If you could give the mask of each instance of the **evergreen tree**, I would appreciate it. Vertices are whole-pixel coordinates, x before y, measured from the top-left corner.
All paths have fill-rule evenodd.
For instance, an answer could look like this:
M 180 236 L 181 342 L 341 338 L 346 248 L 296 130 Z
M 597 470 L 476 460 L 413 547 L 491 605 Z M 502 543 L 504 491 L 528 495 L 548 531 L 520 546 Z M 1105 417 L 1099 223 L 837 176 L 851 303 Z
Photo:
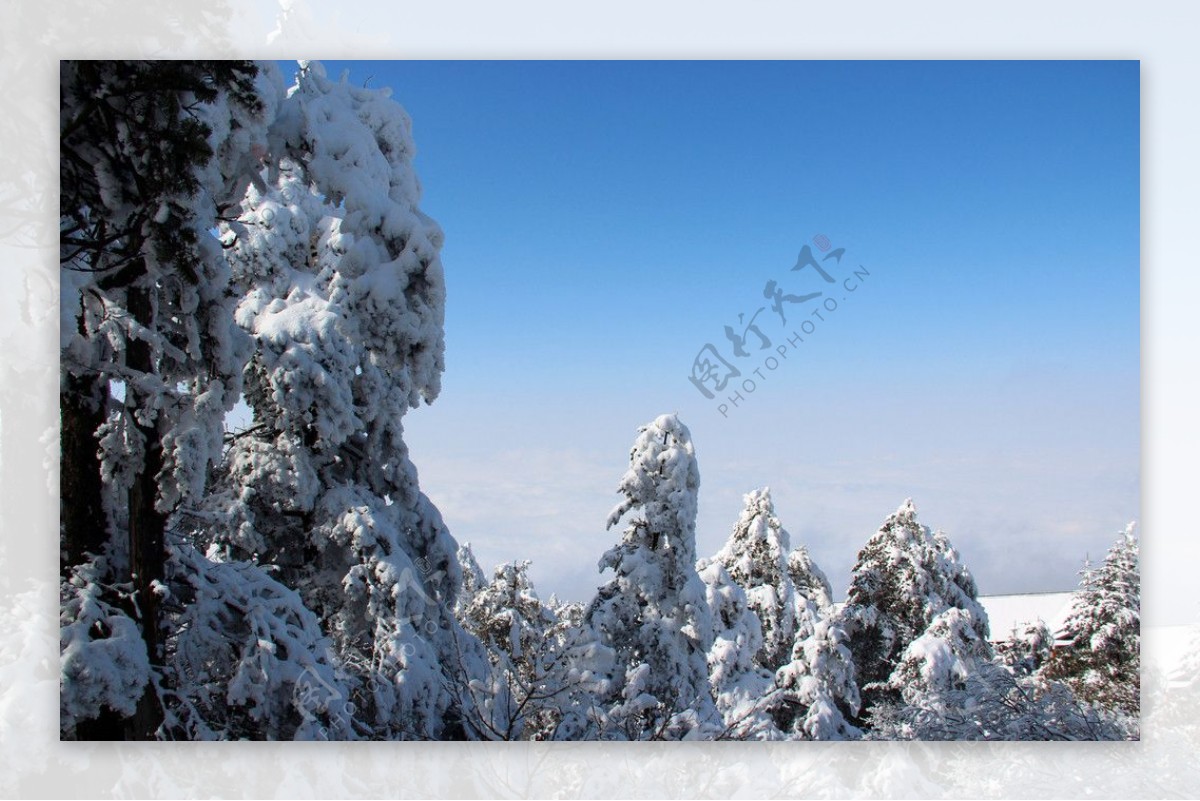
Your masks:
M 974 580 L 943 533 L 934 533 L 918 522 L 915 508 L 909 499 L 883 525 L 860 552 L 852 576 L 846 603 L 838 617 L 847 632 L 863 704 L 860 722 L 877 703 L 899 701 L 898 692 L 887 683 L 908 645 L 922 635 L 937 616 L 953 607 L 969 612 L 969 624 L 978 640 L 987 642 L 988 626 L 986 613 L 978 602 Z
M 702 582 L 695 570 L 695 521 L 699 474 L 689 430 L 673 415 L 663 415 L 641 428 L 630 454 L 630 465 L 617 490 L 624 497 L 608 517 L 609 528 L 630 515 L 620 543 L 601 557 L 600 569 L 611 568 L 616 575 L 597 592 L 584 617 L 616 656 L 614 679 L 603 701 L 609 706 L 610 735 L 639 739 L 703 738 L 720 729 L 707 674 L 707 655 L 711 646 L 712 623 Z
M 794 738 L 816 740 L 835 740 L 858 739 L 862 732 L 850 722 L 860 710 L 860 696 L 855 677 L 855 668 L 845 632 L 834 617 L 817 613 L 815 605 L 809 602 L 812 615 L 811 629 L 796 639 L 790 661 L 778 669 L 773 680 L 778 690 L 772 709 L 776 725 Z
M 463 632 L 452 612 L 462 579 L 455 544 L 435 507 L 421 491 L 403 439 L 402 419 L 408 410 L 437 397 L 443 365 L 444 280 L 438 253 L 444 235 L 420 209 L 409 118 L 387 93 L 328 80 L 319 64 L 302 64 L 295 86 L 285 94 L 278 86 L 265 169 L 222 232 L 240 299 L 234 317 L 256 346 L 246 370 L 246 399 L 254 414 L 254 427 L 231 443 L 207 516 L 225 525 L 206 527 L 219 547 L 234 557 L 263 563 L 315 613 L 347 672 L 359 721 L 371 737 L 427 738 L 467 736 L 452 684 L 484 675 L 487 663 L 477 641 Z
M 872 737 L 882 739 L 967 740 L 1117 740 L 1138 738 L 1137 721 L 1097 706 L 1076 696 L 1068 685 L 1028 671 L 1025 661 L 1005 665 L 1006 657 L 995 657 L 989 644 L 980 638 L 971 611 L 951 607 L 937 616 L 923 634 L 907 646 L 886 685 L 900 700 L 879 702 L 871 711 Z
M 794 602 L 796 627 L 794 641 L 801 640 L 813 634 L 820 621 L 833 615 L 834 611 L 831 586 L 823 571 L 814 563 L 805 547 L 798 543 L 787 556 L 787 572 L 794 589 Z
M 910 704 L 881 705 L 875 709 L 871 739 L 881 740 L 996 741 L 1075 741 L 1136 740 L 1140 736 L 1136 720 L 1082 701 L 1064 683 L 1048 679 L 1042 675 L 1020 675 L 992 661 L 982 661 L 937 693 L 914 696 Z
M 160 587 L 167 575 L 169 517 L 183 505 L 203 494 L 209 466 L 220 457 L 222 418 L 238 397 L 247 342 L 233 326 L 228 266 L 212 230 L 252 180 L 253 150 L 265 141 L 265 124 L 254 64 L 247 62 L 63 61 L 60 74 L 61 455 L 61 566 L 64 603 L 64 669 L 91 666 L 64 679 L 64 735 L 88 738 L 147 738 L 156 734 L 164 713 L 150 677 L 161 674 L 167 649 Z M 138 633 L 149 665 L 134 708 L 109 692 L 95 694 L 87 685 L 93 678 L 142 661 L 106 662 L 106 654 L 124 653 L 115 640 Z M 86 628 L 87 638 L 76 637 L 73 613 L 96 614 L 101 608 L 107 623 Z M 74 694 L 106 700 L 86 713 L 70 698 Z M 122 680 L 107 684 L 133 693 L 134 682 Z
M 1017 674 L 1028 675 L 1037 672 L 1049 660 L 1054 644 L 1054 635 L 1042 620 L 1015 626 L 1009 637 L 995 645 L 995 650 L 998 661 Z
M 355 724 L 352 697 L 357 687 L 312 610 L 306 607 L 298 593 L 277 581 L 265 568 L 248 561 L 206 557 L 187 543 L 172 541 L 165 607 L 172 611 L 172 631 L 163 694 L 166 717 L 161 736 L 170 739 L 350 740 L 370 735 L 370 730 Z
M 464 628 L 480 640 L 486 649 L 493 669 L 487 681 L 466 684 L 476 715 L 473 724 L 482 738 L 502 740 L 535 740 L 576 739 L 594 732 L 592 692 L 595 688 L 595 677 L 589 661 L 594 656 L 586 629 L 580 626 L 580 605 L 555 608 L 541 602 L 528 576 L 528 561 L 497 565 L 492 580 L 479 588 L 461 616 Z
M 709 566 L 703 571 L 717 627 L 710 663 L 718 704 L 729 726 L 758 737 L 781 737 L 787 735 L 808 739 L 851 739 L 860 734 L 846 719 L 858 711 L 858 692 L 844 630 L 828 617 L 833 610 L 829 583 L 802 545 L 790 551 L 790 537 L 777 518 L 767 487 L 744 495 L 745 507 L 727 543 L 712 560 L 723 572 Z M 756 617 L 763 634 L 755 638 L 739 617 L 742 607 L 748 607 Z M 742 664 L 747 657 L 739 651 L 757 642 L 763 643 L 752 652 L 750 665 Z M 734 590 L 744 588 L 744 598 Z
M 937 615 L 923 633 L 906 647 L 885 686 L 909 706 L 923 706 L 954 690 L 965 687 L 967 679 L 976 670 L 979 663 L 992 660 L 993 654 L 989 643 L 979 636 L 979 627 L 969 610 L 951 607 Z
M 455 610 L 456 617 L 462 622 L 466 611 L 477 595 L 488 583 L 487 577 L 479 565 L 470 543 L 463 543 L 457 550 L 456 557 L 462 577 L 460 588 L 456 597 Z
M 1134 524 L 1130 523 L 1109 551 L 1103 564 L 1097 569 L 1084 571 L 1080 586 L 1074 594 L 1071 611 L 1061 632 L 1071 644 L 1056 651 L 1044 671 L 1047 677 L 1064 681 L 1083 699 L 1136 716 L 1140 706 L 1140 594 L 1139 545 L 1134 533 Z
M 726 543 L 712 559 L 724 567 L 730 579 L 744 590 L 748 606 L 758 617 L 762 632 L 762 644 L 753 655 L 754 663 L 772 673 L 789 660 L 796 633 L 796 597 L 788 563 L 790 540 L 775 513 L 769 488 L 761 488 L 743 496 L 745 506 Z
M 846 633 L 836 615 L 828 579 L 802 544 L 796 544 L 787 557 L 787 574 L 794 588 L 795 634 L 788 660 L 776 670 L 774 681 L 778 690 L 771 710 L 777 726 L 795 738 L 818 740 L 840 740 L 860 738 L 862 732 L 850 722 L 858 713 L 861 703 Z
M 745 592 L 732 579 L 719 561 L 701 560 L 696 567 L 706 589 L 706 596 L 713 622 L 712 644 L 708 654 L 709 677 L 717 708 L 724 723 L 721 739 L 783 739 L 770 714 L 773 690 L 772 673 L 756 664 L 755 655 L 761 651 L 762 635 L 759 618 L 750 607 Z

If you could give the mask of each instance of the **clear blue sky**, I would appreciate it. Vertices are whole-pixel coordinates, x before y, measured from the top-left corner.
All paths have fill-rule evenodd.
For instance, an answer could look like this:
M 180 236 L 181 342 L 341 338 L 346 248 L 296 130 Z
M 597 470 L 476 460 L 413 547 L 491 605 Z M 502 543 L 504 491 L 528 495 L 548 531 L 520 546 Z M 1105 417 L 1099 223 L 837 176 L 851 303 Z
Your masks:
M 439 505 L 458 540 L 471 541 L 484 564 L 529 557 L 541 591 L 586 601 L 600 579 L 594 563 L 618 536 L 602 527 L 638 425 L 665 411 L 677 412 L 693 431 L 702 477 L 698 552 L 715 552 L 739 512 L 741 492 L 770 483 L 785 526 L 815 554 L 841 596 L 856 551 L 905 497 L 913 496 L 924 522 L 946 530 L 987 593 L 1070 588 L 1084 554 L 1099 558 L 1125 522 L 1139 518 L 1139 64 L 1129 62 L 413 62 L 325 63 L 330 76 L 389 88 L 413 118 L 425 210 L 446 229 L 447 367 L 441 400 L 408 416 L 409 442 L 426 491 Z M 812 270 L 792 272 L 799 250 L 819 233 L 847 251 L 842 263 L 824 263 L 837 278 L 839 308 L 726 418 L 686 380 L 698 350 L 711 341 L 734 365 L 759 366 L 761 353 L 737 362 L 722 331 L 766 304 L 763 285 L 772 278 L 789 293 L 827 289 Z M 757 320 L 776 347 L 787 333 L 769 307 Z M 852 296 L 839 283 L 860 263 L 871 272 Z M 797 324 L 813 304 L 788 306 Z

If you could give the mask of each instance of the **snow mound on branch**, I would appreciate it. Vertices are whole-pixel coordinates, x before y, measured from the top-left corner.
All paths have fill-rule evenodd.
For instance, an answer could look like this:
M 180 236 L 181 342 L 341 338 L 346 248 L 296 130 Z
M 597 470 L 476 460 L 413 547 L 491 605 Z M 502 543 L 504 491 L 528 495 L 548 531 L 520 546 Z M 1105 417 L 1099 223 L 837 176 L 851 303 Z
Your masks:
M 60 581 L 60 637 L 61 671 L 60 702 L 61 724 L 65 731 L 70 731 L 82 720 L 98 717 L 103 706 L 125 716 L 132 716 L 151 676 L 146 646 L 136 622 L 109 601 L 120 597 L 120 590 L 102 587 L 98 577 L 104 573 L 104 567 L 92 561 L 76 568 L 70 577 Z

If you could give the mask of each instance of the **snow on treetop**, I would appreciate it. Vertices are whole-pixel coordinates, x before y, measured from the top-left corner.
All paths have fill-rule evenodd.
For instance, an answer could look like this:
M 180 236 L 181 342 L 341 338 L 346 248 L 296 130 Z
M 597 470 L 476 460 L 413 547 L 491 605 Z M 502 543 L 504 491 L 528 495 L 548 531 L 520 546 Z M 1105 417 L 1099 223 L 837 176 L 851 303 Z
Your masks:
M 690 433 L 685 425 L 678 419 L 677 415 L 672 413 L 658 416 L 651 425 L 665 431 L 670 431 L 681 430 L 685 439 L 690 440 Z
M 689 430 L 674 414 L 666 414 L 658 417 L 651 423 L 641 427 L 630 454 L 630 466 L 617 488 L 625 498 L 613 508 L 607 520 L 607 528 L 616 525 L 625 514 L 637 508 L 642 509 L 644 517 L 631 523 L 634 529 L 644 529 L 653 540 L 663 536 L 670 547 L 681 547 L 694 563 L 694 530 L 700 477 Z

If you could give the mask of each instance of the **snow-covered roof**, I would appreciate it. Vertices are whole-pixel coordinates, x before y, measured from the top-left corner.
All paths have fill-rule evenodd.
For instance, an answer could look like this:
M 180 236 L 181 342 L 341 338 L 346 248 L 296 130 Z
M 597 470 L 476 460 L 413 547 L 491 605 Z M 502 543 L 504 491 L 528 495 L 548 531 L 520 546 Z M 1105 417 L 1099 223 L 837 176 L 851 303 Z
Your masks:
M 1027 593 L 1008 595 L 980 596 L 978 600 L 983 606 L 988 615 L 991 637 L 993 641 L 1003 640 L 1010 636 L 1014 629 L 1039 620 L 1045 623 L 1051 632 L 1056 633 L 1061 629 L 1070 611 L 1072 592 L 1052 592 L 1048 593 Z

